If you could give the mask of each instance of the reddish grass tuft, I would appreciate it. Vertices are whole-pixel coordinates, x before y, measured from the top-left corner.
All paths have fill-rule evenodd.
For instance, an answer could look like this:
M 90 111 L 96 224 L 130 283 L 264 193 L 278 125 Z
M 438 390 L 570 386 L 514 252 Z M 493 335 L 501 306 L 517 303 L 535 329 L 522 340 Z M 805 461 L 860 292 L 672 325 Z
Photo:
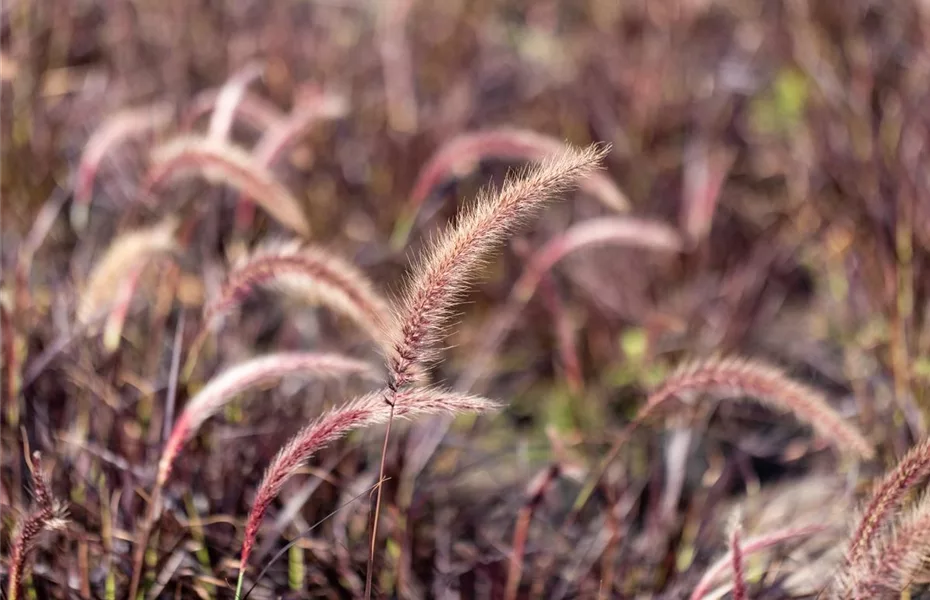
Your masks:
M 285 187 L 277 181 L 270 171 L 256 162 L 248 152 L 237 146 L 198 136 L 187 136 L 174 139 L 153 151 L 153 163 L 146 177 L 145 189 L 149 190 L 180 177 L 199 174 L 212 183 L 229 185 L 250 197 L 281 224 L 304 236 L 309 235 L 310 226 L 299 203 Z
M 266 131 L 285 119 L 286 115 L 275 105 L 261 97 L 246 90 L 241 97 L 235 107 L 234 120 L 241 122 L 258 132 Z M 215 111 L 223 88 L 207 90 L 196 96 L 182 118 L 182 130 L 191 132 L 199 119 Z
M 926 571 L 926 561 L 930 547 L 930 494 L 925 494 L 912 510 L 900 518 L 894 526 L 886 528 L 884 534 L 874 541 L 857 562 L 850 565 L 837 579 L 843 589 L 843 597 L 859 600 L 877 598 L 900 598 L 919 574 Z
M 48 484 L 42 471 L 40 454 L 37 452 L 32 455 L 32 471 L 35 508 L 21 520 L 14 531 L 9 566 L 7 596 L 7 600 L 18 600 L 23 579 L 28 567 L 29 556 L 37 544 L 39 535 L 44 532 L 64 529 L 67 523 L 67 509 L 53 498 Z
M 394 339 L 392 355 L 389 360 L 392 388 L 397 389 L 415 380 L 417 367 L 428 363 L 435 358 L 434 346 L 439 341 L 452 314 L 451 307 L 460 297 L 488 256 L 507 236 L 551 199 L 594 172 L 609 148 L 593 145 L 582 151 L 571 149 L 547 158 L 520 176 L 508 179 L 499 192 L 485 190 L 430 247 L 422 261 L 414 266 L 412 278 L 398 310 L 396 321 L 390 332 Z
M 119 112 L 106 120 L 92 135 L 85 146 L 75 177 L 73 199 L 70 216 L 73 228 L 80 231 L 86 226 L 93 195 L 93 188 L 97 173 L 103 160 L 109 151 L 130 137 L 143 135 L 162 128 L 169 124 L 173 115 L 172 107 L 166 103 L 130 109 Z
M 740 544 L 743 557 L 761 552 L 788 541 L 807 537 L 825 530 L 827 526 L 819 525 L 809 525 L 800 527 L 782 529 L 751 538 Z M 729 551 L 712 565 L 704 574 L 690 596 L 690 600 L 700 600 L 708 594 L 713 583 L 724 574 L 733 566 L 733 552 Z
M 696 143 L 686 150 L 684 160 L 684 178 L 679 223 L 684 236 L 692 246 L 702 242 L 710 232 L 712 221 L 715 214 L 725 180 L 735 159 L 735 153 L 727 150 L 710 151 L 704 144 Z
M 264 355 L 238 364 L 211 379 L 203 389 L 189 401 L 173 427 L 160 459 L 156 486 L 163 485 L 168 479 L 175 459 L 184 443 L 192 437 L 204 422 L 219 411 L 235 396 L 252 387 L 290 376 L 301 375 L 306 376 L 345 377 L 358 374 L 373 380 L 377 375 L 372 366 L 365 362 L 336 354 L 285 352 Z
M 788 377 L 778 369 L 765 363 L 738 358 L 728 358 L 692 362 L 682 366 L 651 394 L 634 419 L 634 423 L 641 423 L 662 408 L 669 399 L 686 394 L 711 393 L 753 397 L 772 407 L 792 414 L 800 421 L 810 426 L 821 436 L 832 443 L 838 450 L 867 459 L 874 455 L 874 448 L 857 429 L 847 423 L 828 403 L 823 394 Z
M 902 505 L 908 492 L 930 475 L 930 439 L 926 439 L 911 449 L 885 477 L 875 485 L 871 498 L 863 510 L 862 516 L 850 539 L 846 555 L 847 564 L 852 565 L 858 562 L 872 546 L 876 535 Z
M 88 326 L 114 305 L 114 300 L 121 302 L 126 298 L 114 298 L 114 291 L 130 284 L 130 293 L 135 286 L 130 283 L 139 277 L 141 270 L 153 261 L 177 250 L 175 231 L 179 223 L 177 219 L 170 217 L 157 225 L 122 234 L 113 241 L 92 269 L 80 298 L 77 310 L 78 321 Z
M 343 97 L 335 94 L 319 92 L 313 89 L 304 90 L 291 113 L 272 123 L 265 129 L 261 138 L 252 153 L 262 167 L 272 168 L 281 156 L 320 121 L 336 119 L 344 116 L 348 111 L 348 101 Z M 237 204 L 235 226 L 238 232 L 250 231 L 254 217 L 254 208 L 250 198 L 243 196 Z
M 262 166 L 270 167 L 298 140 L 320 122 L 341 118 L 348 113 L 348 102 L 343 96 L 329 93 L 314 93 L 306 92 L 304 97 L 287 117 L 268 128 L 254 149 L 253 154 Z
M 472 170 L 483 160 L 493 159 L 535 161 L 564 152 L 567 146 L 559 139 L 530 130 L 506 127 L 497 129 L 465 133 L 454 138 L 437 150 L 421 170 L 412 190 L 407 211 L 412 219 L 433 190 L 446 179 L 466 174 Z M 600 173 L 591 173 L 589 177 L 579 183 L 580 189 L 594 197 L 611 210 L 622 212 L 628 210 L 630 203 L 624 194 L 608 176 Z
M 372 378 L 376 375 L 374 369 L 367 363 L 335 354 L 309 353 L 274 353 L 249 360 L 232 367 L 210 380 L 204 388 L 190 400 L 172 428 L 158 464 L 158 470 L 149 506 L 137 533 L 133 562 L 133 573 L 130 585 L 130 598 L 134 597 L 140 583 L 144 553 L 147 546 L 150 533 L 162 510 L 162 492 L 183 445 L 194 436 L 204 422 L 219 411 L 238 394 L 252 387 L 288 376 L 305 375 L 332 377 L 345 377 L 355 374 Z
M 245 94 L 249 85 L 261 77 L 264 70 L 263 65 L 257 62 L 247 64 L 230 77 L 219 91 L 211 118 L 207 136 L 211 139 L 222 142 L 227 139 L 234 120 L 237 108 Z
M 350 319 L 382 347 L 386 348 L 384 319 L 390 314 L 390 306 L 375 289 L 375 287 L 362 272 L 349 262 L 321 248 L 304 247 L 298 242 L 272 245 L 256 251 L 231 272 L 218 294 L 204 309 L 205 322 L 208 326 L 223 315 L 233 310 L 258 286 L 266 286 L 313 305 L 322 305 Z
M 299 467 L 318 450 L 354 429 L 389 422 L 393 416 L 410 418 L 426 414 L 480 412 L 496 409 L 497 404 L 485 398 L 428 388 L 418 388 L 396 392 L 390 389 L 383 389 L 358 398 L 321 416 L 292 438 L 279 452 L 269 466 L 256 494 L 246 525 L 240 561 L 240 574 L 237 597 L 241 597 L 242 578 L 261 523 L 265 514 L 287 480 L 294 475 Z M 387 402 L 393 396 L 394 402 L 393 406 Z

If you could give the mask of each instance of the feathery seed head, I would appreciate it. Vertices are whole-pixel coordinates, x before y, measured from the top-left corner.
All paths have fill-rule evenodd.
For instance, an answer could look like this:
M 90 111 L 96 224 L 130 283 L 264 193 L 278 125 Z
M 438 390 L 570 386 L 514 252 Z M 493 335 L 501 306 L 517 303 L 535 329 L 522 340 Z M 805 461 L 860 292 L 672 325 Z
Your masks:
M 176 138 L 153 150 L 153 162 L 146 179 L 146 189 L 153 189 L 165 182 L 182 176 L 200 175 L 212 183 L 230 185 L 251 198 L 280 223 L 305 236 L 309 234 L 310 227 L 298 201 L 270 172 L 241 147 L 213 139 L 190 135 Z
M 410 283 L 398 308 L 390 334 L 394 346 L 389 360 L 392 387 L 399 388 L 415 380 L 417 376 L 417 368 L 435 359 L 435 347 L 452 315 L 452 307 L 460 298 L 490 254 L 511 234 L 546 203 L 595 171 L 609 147 L 593 145 L 583 150 L 569 149 L 545 158 L 537 165 L 506 181 L 500 190 L 485 189 L 425 252 L 425 256 L 414 266 Z
M 288 376 L 299 375 L 334 377 L 345 377 L 355 374 L 373 379 L 376 375 L 375 370 L 368 363 L 336 354 L 294 352 L 268 354 L 237 364 L 210 380 L 204 388 L 188 402 L 184 410 L 176 422 L 167 441 L 160 460 L 156 485 L 161 486 L 168 480 L 174 462 L 182 447 L 197 431 L 204 422 L 224 407 L 236 395 L 252 387 Z
M 738 358 L 725 358 L 685 363 L 650 395 L 645 405 L 640 409 L 634 421 L 638 423 L 648 418 L 671 398 L 688 394 L 710 393 L 743 395 L 755 398 L 772 407 L 792 414 L 800 421 L 812 427 L 819 435 L 828 440 L 839 450 L 867 459 L 874 455 L 874 448 L 857 429 L 849 424 L 831 407 L 822 393 L 791 379 L 778 369 L 765 363 Z
M 349 262 L 321 248 L 303 247 L 298 243 L 288 242 L 267 245 L 259 249 L 233 269 L 219 293 L 205 308 L 205 322 L 210 323 L 220 316 L 230 311 L 258 286 L 266 286 L 311 304 L 324 306 L 350 319 L 379 344 L 383 352 L 387 352 L 387 341 L 384 336 L 384 320 L 390 316 L 389 304 L 376 292 L 375 287 L 362 272 Z
M 394 397 L 393 417 L 412 418 L 419 415 L 445 413 L 483 412 L 495 409 L 499 405 L 485 398 L 431 388 L 420 388 L 404 390 L 397 392 L 386 388 L 362 396 L 321 416 L 298 433 L 282 448 L 271 462 L 259 487 L 247 521 L 240 561 L 240 572 L 244 571 L 260 525 L 266 511 L 285 483 L 307 459 L 324 446 L 343 436 L 351 430 L 371 425 L 387 423 L 391 418 L 392 412 L 388 399 Z
M 875 485 L 870 499 L 863 509 L 862 514 L 852 535 L 846 555 L 847 565 L 854 566 L 873 545 L 875 537 L 903 504 L 909 491 L 930 475 L 930 439 L 926 439 L 915 446 Z
M 137 274 L 137 270 L 143 268 L 154 259 L 177 250 L 175 234 L 179 221 L 174 217 L 168 217 L 158 225 L 122 234 L 112 242 L 101 259 L 98 260 L 90 274 L 78 305 L 77 314 L 78 321 L 85 325 L 90 324 L 92 320 L 110 307 L 114 298 L 114 289 L 119 289 L 123 281 Z

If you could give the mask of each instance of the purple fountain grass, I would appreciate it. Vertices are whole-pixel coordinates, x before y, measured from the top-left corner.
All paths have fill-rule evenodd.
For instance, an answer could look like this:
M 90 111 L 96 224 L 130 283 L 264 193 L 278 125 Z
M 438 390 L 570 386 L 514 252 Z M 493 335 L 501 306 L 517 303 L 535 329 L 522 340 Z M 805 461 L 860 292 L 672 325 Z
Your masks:
M 281 156 L 318 123 L 325 120 L 331 120 L 343 117 L 348 111 L 348 102 L 343 96 L 331 93 L 319 92 L 313 88 L 302 92 L 294 108 L 290 114 L 276 121 L 265 129 L 261 138 L 251 153 L 261 165 L 270 169 L 279 160 Z M 244 196 L 238 200 L 235 218 L 236 231 L 243 232 L 251 229 L 254 213 L 254 208 L 251 198 Z
M 581 151 L 570 149 L 544 159 L 538 165 L 519 176 L 509 178 L 498 193 L 486 189 L 428 249 L 424 258 L 415 265 L 410 283 L 396 313 L 396 321 L 390 332 L 393 337 L 393 351 L 388 361 L 391 375 L 390 386 L 396 390 L 417 378 L 417 368 L 428 365 L 436 356 L 435 348 L 452 316 L 451 306 L 458 301 L 490 253 L 501 245 L 503 240 L 551 199 L 594 172 L 609 148 L 593 145 Z
M 119 283 L 113 296 L 112 307 L 103 326 L 103 344 L 105 351 L 110 354 L 118 349 L 127 317 L 134 297 L 147 264 L 143 263 L 132 268 Z
M 454 138 L 438 149 L 420 171 L 411 193 L 409 202 L 405 211 L 409 220 L 413 219 L 432 191 L 446 179 L 468 173 L 483 160 L 493 159 L 535 161 L 564 152 L 566 146 L 561 140 L 530 130 L 506 127 L 495 129 L 465 133 Z M 629 209 L 630 203 L 625 195 L 607 175 L 595 172 L 578 183 L 581 190 L 597 199 L 604 205 L 614 211 L 623 212 Z
M 122 234 L 113 241 L 92 269 L 78 303 L 77 318 L 82 324 L 89 325 L 99 316 L 113 306 L 115 288 L 119 289 L 128 281 L 139 278 L 140 270 L 155 260 L 178 250 L 175 232 L 179 223 L 175 217 L 169 217 L 157 225 Z
M 733 587 L 732 600 L 747 600 L 747 592 L 744 574 L 743 553 L 741 538 L 741 527 L 734 527 L 730 537 L 730 551 L 731 563 L 733 574 Z
M 349 319 L 357 325 L 386 351 L 385 327 L 384 321 L 390 314 L 390 306 L 364 274 L 352 264 L 338 256 L 321 248 L 301 246 L 300 241 L 280 244 L 270 244 L 254 252 L 230 273 L 218 294 L 204 308 L 206 327 L 223 315 L 233 310 L 258 286 L 266 286 L 308 303 L 323 306 Z
M 175 423 L 163 450 L 159 463 L 156 486 L 164 485 L 170 475 L 173 463 L 181 448 L 197 431 L 204 422 L 219 411 L 236 395 L 250 388 L 286 377 L 298 375 L 307 376 L 343 377 L 358 375 L 373 380 L 377 377 L 377 371 L 368 363 L 337 354 L 309 352 L 283 352 L 263 355 L 237 364 L 210 380 L 204 388 L 189 401 Z
M 847 567 L 837 578 L 843 597 L 857 600 L 883 598 L 891 599 L 900 598 L 920 572 L 926 572 L 926 561 L 930 547 L 930 494 L 925 494 L 917 504 L 891 527 L 884 528 L 884 533 L 865 551 L 861 558 Z
M 53 497 L 42 470 L 40 453 L 36 452 L 32 457 L 32 472 L 35 508 L 19 521 L 13 535 L 9 566 L 7 592 L 7 600 L 18 600 L 20 588 L 28 566 L 29 556 L 36 547 L 40 533 L 64 529 L 67 523 L 67 512 L 64 506 Z
M 692 395 L 706 393 L 725 394 L 729 397 L 746 396 L 754 398 L 769 406 L 789 412 L 831 443 L 840 451 L 866 459 L 874 457 L 874 448 L 856 428 L 848 424 L 827 402 L 823 394 L 788 377 L 778 369 L 763 362 L 741 358 L 715 359 L 685 362 L 657 388 L 650 395 L 634 417 L 619 434 L 578 496 L 573 510 L 576 514 L 588 499 L 608 467 L 638 428 L 668 404 L 670 400 L 681 394 Z
M 268 128 L 253 150 L 253 154 L 262 166 L 270 167 L 298 140 L 320 122 L 341 118 L 348 113 L 348 102 L 342 95 L 318 92 L 312 93 L 307 92 L 287 117 Z
M 810 536 L 828 529 L 823 525 L 812 524 L 804 526 L 778 530 L 756 536 L 747 540 L 740 545 L 743 557 L 761 552 L 788 541 Z M 690 596 L 690 600 L 701 600 L 707 595 L 715 581 L 733 567 L 733 558 L 732 551 L 728 551 L 725 555 L 712 565 L 704 574 Z
M 234 145 L 199 136 L 184 136 L 172 140 L 153 151 L 153 163 L 146 177 L 145 189 L 149 190 L 180 177 L 199 175 L 211 182 L 228 185 L 249 196 L 281 224 L 304 236 L 309 235 L 310 227 L 298 201 L 274 176 L 268 169 L 260 165 L 246 150 Z
M 483 412 L 497 408 L 497 404 L 485 398 L 428 388 L 419 388 L 396 391 L 386 388 L 358 398 L 325 414 L 304 428 L 285 445 L 271 462 L 259 487 L 247 520 L 240 560 L 240 569 L 236 598 L 240 600 L 245 570 L 263 518 L 272 502 L 280 492 L 285 482 L 293 476 L 302 464 L 321 448 L 355 429 L 372 425 L 388 423 L 393 417 L 410 418 L 421 415 L 444 413 L 458 414 L 468 412 Z M 393 406 L 387 402 L 392 396 L 394 400 Z
M 245 90 L 236 105 L 233 117 L 236 122 L 241 122 L 258 132 L 266 131 L 285 119 L 286 115 L 276 105 L 253 93 Z M 198 120 L 216 109 L 223 88 L 203 91 L 195 97 L 182 117 L 181 129 L 185 131 L 192 131 Z
M 687 146 L 684 157 L 684 176 L 681 205 L 679 215 L 679 224 L 683 236 L 692 247 L 703 241 L 709 233 L 726 178 L 734 162 L 736 155 L 734 151 L 726 149 L 717 149 L 713 151 L 707 148 L 706 144 L 698 142 Z
M 215 105 L 209 125 L 207 137 L 222 142 L 228 138 L 238 107 L 248 88 L 253 82 L 262 77 L 264 70 L 264 65 L 258 62 L 252 62 L 247 64 L 230 77 L 222 87 L 217 95 Z
M 385 401 L 390 407 L 378 480 L 383 479 L 391 417 L 400 400 L 400 392 L 405 386 L 422 381 L 426 369 L 438 356 L 436 347 L 453 315 L 452 307 L 460 298 L 490 254 L 500 246 L 507 237 L 557 195 L 582 182 L 599 168 L 599 163 L 609 150 L 609 146 L 592 145 L 582 150 L 568 147 L 547 156 L 534 167 L 507 179 L 500 190 L 485 189 L 427 249 L 424 257 L 415 264 L 406 291 L 394 313 L 386 335 L 392 344 L 387 359 L 389 373 L 388 388 L 392 391 Z M 379 485 L 376 497 L 365 591 L 365 597 L 370 599 L 382 487 Z
M 478 336 L 480 347 L 475 353 L 475 360 L 471 361 L 455 387 L 462 389 L 470 389 L 484 376 L 493 357 L 526 305 L 534 295 L 544 276 L 557 263 L 568 255 L 582 249 L 607 245 L 638 247 L 662 251 L 677 252 L 683 247 L 682 240 L 676 230 L 660 222 L 629 216 L 618 216 L 591 219 L 572 225 L 565 232 L 549 241 L 533 255 L 520 277 L 514 285 L 507 301 Z
M 166 103 L 124 110 L 117 113 L 105 121 L 92 135 L 85 146 L 75 175 L 73 199 L 70 217 L 73 227 L 77 230 L 82 230 L 86 225 L 93 194 L 93 188 L 97 173 L 104 158 L 112 148 L 130 138 L 156 131 L 168 125 L 173 117 L 172 107 Z
M 876 535 L 902 505 L 909 491 L 930 475 L 930 437 L 912 448 L 882 480 L 875 485 L 871 498 L 862 512 L 862 516 L 851 537 L 846 554 L 847 565 L 852 565 L 859 561 L 872 546 Z
M 800 421 L 810 426 L 822 437 L 832 443 L 837 450 L 867 459 L 874 455 L 874 448 L 857 429 L 847 423 L 829 404 L 823 394 L 788 377 L 778 369 L 765 363 L 739 358 L 726 358 L 691 362 L 682 366 L 651 394 L 634 419 L 634 423 L 641 423 L 662 408 L 669 399 L 685 394 L 712 393 L 752 397 L 774 408 L 791 413 Z
M 373 380 L 376 376 L 376 370 L 368 363 L 336 354 L 305 352 L 286 352 L 265 355 L 239 363 L 211 379 L 204 388 L 189 401 L 173 426 L 159 460 L 156 478 L 148 509 L 139 528 L 134 555 L 134 566 L 130 589 L 130 598 L 134 598 L 141 578 L 142 561 L 152 527 L 161 513 L 162 491 L 171 474 L 174 463 L 185 443 L 195 435 L 203 423 L 218 412 L 239 394 L 253 387 L 289 376 L 303 376 L 346 377 L 357 374 Z

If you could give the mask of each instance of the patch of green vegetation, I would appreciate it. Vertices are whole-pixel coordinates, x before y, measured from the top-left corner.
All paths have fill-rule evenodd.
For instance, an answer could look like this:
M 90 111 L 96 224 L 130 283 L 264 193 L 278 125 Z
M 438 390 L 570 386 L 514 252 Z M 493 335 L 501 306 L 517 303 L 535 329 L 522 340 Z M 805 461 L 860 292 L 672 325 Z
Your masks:
M 783 68 L 776 75 L 768 89 L 754 98 L 750 110 L 751 126 L 760 133 L 782 135 L 791 134 L 801 126 L 809 95 L 809 82 L 805 75 L 795 68 Z

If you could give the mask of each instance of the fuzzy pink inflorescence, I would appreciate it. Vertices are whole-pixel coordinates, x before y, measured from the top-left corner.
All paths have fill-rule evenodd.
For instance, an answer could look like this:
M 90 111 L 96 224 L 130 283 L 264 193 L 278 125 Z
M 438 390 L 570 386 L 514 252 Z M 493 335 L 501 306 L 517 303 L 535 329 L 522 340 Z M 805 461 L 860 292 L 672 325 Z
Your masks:
M 470 170 L 482 160 L 493 159 L 536 161 L 564 151 L 566 147 L 562 140 L 530 130 L 507 127 L 465 133 L 452 139 L 437 150 L 421 170 L 415 183 L 410 198 L 409 211 L 415 213 L 435 188 L 444 180 L 461 174 L 465 169 Z M 627 210 L 630 205 L 629 201 L 610 178 L 600 173 L 592 173 L 590 177 L 579 183 L 579 187 L 613 210 L 620 212 Z
M 257 385 L 287 376 L 302 375 L 341 377 L 356 374 L 373 378 L 376 372 L 368 363 L 340 355 L 309 352 L 285 352 L 265 355 L 246 361 L 228 369 L 214 378 L 193 398 L 188 402 L 172 429 L 160 459 L 156 485 L 159 489 L 167 480 L 180 449 L 197 431 L 203 422 L 219 411 L 235 395 Z
M 508 179 L 500 191 L 485 190 L 429 248 L 424 259 L 414 266 L 412 279 L 397 313 L 397 321 L 390 332 L 394 340 L 392 353 L 389 359 L 392 388 L 397 389 L 415 380 L 418 367 L 428 363 L 435 358 L 435 348 L 452 314 L 451 307 L 460 297 L 488 256 L 510 234 L 551 199 L 594 172 L 609 148 L 593 145 L 583 150 L 570 149 L 544 159 L 536 166 L 521 176 Z
M 320 248 L 306 247 L 291 243 L 266 247 L 254 253 L 231 272 L 219 293 L 204 309 L 205 322 L 209 323 L 238 306 L 257 286 L 268 286 L 282 291 L 312 304 L 320 304 L 350 319 L 383 347 L 386 343 L 384 321 L 390 316 L 390 305 L 380 295 L 365 275 L 352 264 L 336 255 Z
M 634 419 L 634 423 L 640 423 L 652 415 L 671 398 L 688 393 L 712 393 L 744 395 L 755 398 L 773 407 L 790 413 L 800 421 L 810 426 L 825 439 L 831 441 L 837 449 L 867 459 L 874 455 L 874 448 L 857 429 L 847 423 L 829 404 L 823 394 L 789 378 L 778 369 L 761 362 L 737 358 L 729 358 L 700 361 L 686 364 L 666 380 L 661 387 L 651 394 Z
M 930 475 L 930 437 L 911 449 L 899 462 L 875 487 L 872 495 L 864 510 L 860 521 L 851 537 L 846 556 L 847 564 L 853 564 L 863 557 L 872 544 L 876 535 L 880 529 L 903 503 L 907 494 L 912 488 Z
M 404 418 L 425 414 L 479 412 L 491 410 L 497 407 L 496 403 L 485 398 L 428 388 L 416 388 L 395 393 L 387 388 L 363 396 L 325 414 L 299 432 L 283 447 L 272 461 L 258 490 L 247 521 L 240 561 L 240 572 L 244 572 L 262 520 L 272 502 L 280 492 L 284 484 L 308 458 L 321 448 L 356 428 L 388 422 L 392 417 L 392 410 L 387 401 L 391 396 L 395 398 L 394 417 Z
M 927 551 L 930 546 L 930 495 L 926 495 L 911 510 L 897 521 L 894 526 L 885 529 L 883 535 L 872 543 L 857 562 L 847 565 L 847 569 L 839 575 L 838 580 L 845 590 L 842 596 L 856 600 L 879 598 L 900 598 L 902 592 L 910 586 L 916 575 L 926 568 Z
M 88 210 L 92 200 L 94 182 L 101 164 L 108 153 L 116 146 L 134 136 L 143 135 L 167 126 L 173 114 L 171 106 L 166 103 L 123 110 L 108 118 L 93 134 L 86 144 L 76 174 L 71 214 L 72 223 L 78 228 L 82 228 L 86 223 Z
M 250 197 L 280 223 L 305 236 L 309 234 L 310 226 L 297 200 L 274 176 L 269 170 L 256 162 L 247 151 L 235 145 L 199 136 L 183 136 L 166 143 L 153 151 L 153 163 L 147 175 L 144 185 L 145 190 L 152 190 L 172 179 L 197 173 L 211 181 L 230 185 Z

